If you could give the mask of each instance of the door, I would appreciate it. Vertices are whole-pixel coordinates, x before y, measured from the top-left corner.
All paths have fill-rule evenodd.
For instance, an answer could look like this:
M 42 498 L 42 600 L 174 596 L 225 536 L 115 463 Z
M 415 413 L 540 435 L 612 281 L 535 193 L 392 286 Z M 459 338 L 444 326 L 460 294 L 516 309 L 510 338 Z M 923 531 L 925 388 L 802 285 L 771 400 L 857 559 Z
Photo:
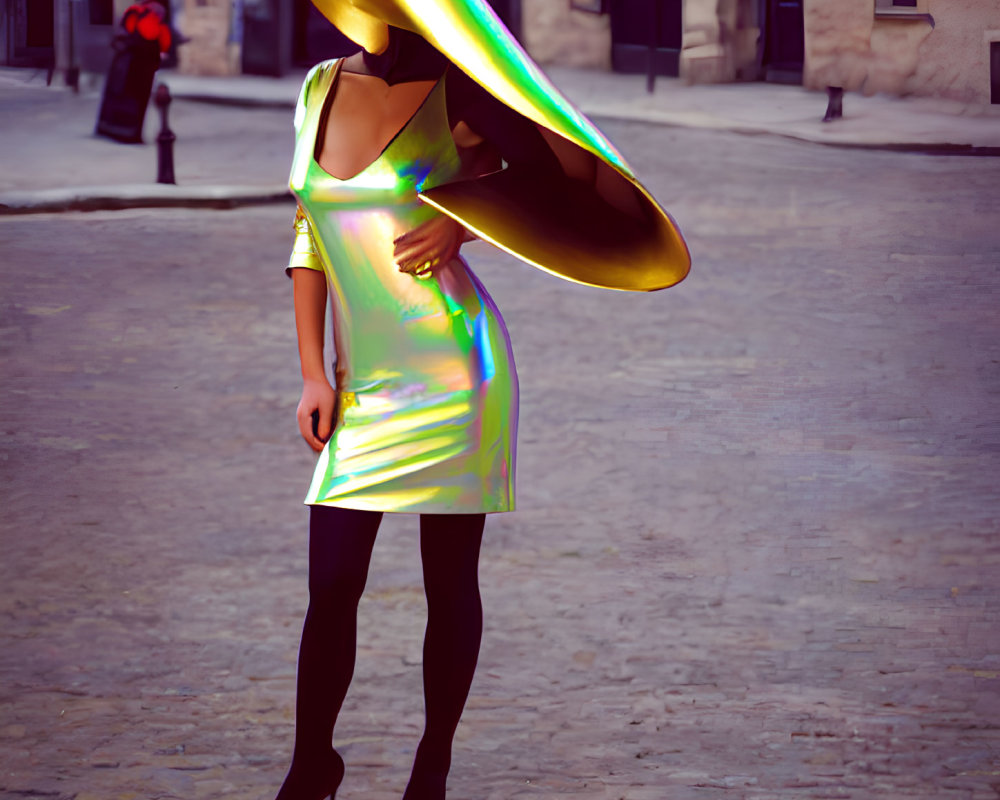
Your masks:
M 6 20 L 7 30 L 0 32 L 7 37 L 9 47 L 7 51 L 8 63 L 13 66 L 51 66 L 54 62 L 54 0 L 6 0 Z
M 615 71 L 634 74 L 648 73 L 651 50 L 654 61 L 654 74 L 672 76 L 678 76 L 683 32 L 682 17 L 683 0 L 612 0 L 610 8 L 612 43 L 612 66 Z
M 804 60 L 804 35 L 803 0 L 762 0 L 764 6 L 763 21 L 764 25 L 762 62 L 763 76 L 766 80 L 783 83 L 801 84 Z
M 278 0 L 243 0 L 242 51 L 242 72 L 248 74 L 279 76 L 284 74 L 291 62 L 292 24 L 292 9 Z
M 514 37 L 520 40 L 521 36 L 521 25 L 522 17 L 521 0 L 490 0 L 490 4 L 497 15 L 505 25 Z
M 990 65 L 991 87 L 991 104 L 1000 104 L 1000 41 L 990 42 Z
M 294 9 L 292 52 L 293 63 L 299 67 L 310 67 L 324 60 L 350 55 L 358 51 L 359 47 L 337 30 L 315 6 L 311 0 L 295 0 Z

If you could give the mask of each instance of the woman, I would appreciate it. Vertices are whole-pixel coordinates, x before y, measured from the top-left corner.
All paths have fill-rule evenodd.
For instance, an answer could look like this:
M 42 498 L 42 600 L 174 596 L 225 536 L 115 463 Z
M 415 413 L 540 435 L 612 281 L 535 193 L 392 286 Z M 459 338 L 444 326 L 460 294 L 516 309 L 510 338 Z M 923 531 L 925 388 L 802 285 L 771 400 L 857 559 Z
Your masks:
M 332 730 L 353 674 L 357 611 L 380 518 L 384 512 L 420 512 L 421 549 L 428 614 L 423 660 L 426 722 L 403 800 L 443 800 L 454 734 L 473 678 L 483 625 L 476 569 L 486 513 L 513 510 L 517 383 L 509 340 L 497 307 L 457 252 L 471 231 L 536 265 L 578 281 L 620 288 L 659 288 L 677 282 L 687 271 L 687 251 L 671 222 L 624 168 L 592 150 L 615 151 L 553 88 L 532 72 L 535 68 L 481 0 L 352 0 L 316 1 L 319 8 L 364 50 L 348 59 L 320 64 L 307 76 L 296 112 L 296 146 L 290 184 L 299 201 L 296 242 L 290 263 L 303 382 L 297 417 L 302 436 L 320 456 L 306 500 L 310 505 L 309 602 L 299 657 L 294 754 L 278 800 L 313 800 L 334 795 L 344 773 L 344 762 L 332 747 Z M 324 369 L 325 305 L 330 297 L 336 360 L 332 384 Z M 629 270 L 608 259 L 611 254 L 631 260 Z M 437 19 L 433 32 L 423 20 Z

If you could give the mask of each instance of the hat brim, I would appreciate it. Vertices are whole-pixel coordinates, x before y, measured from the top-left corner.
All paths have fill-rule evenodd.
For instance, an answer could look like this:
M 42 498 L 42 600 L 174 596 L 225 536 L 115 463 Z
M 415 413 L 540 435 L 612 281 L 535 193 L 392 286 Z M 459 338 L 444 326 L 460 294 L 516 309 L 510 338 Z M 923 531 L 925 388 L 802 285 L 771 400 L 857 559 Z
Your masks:
M 530 176 L 497 174 L 475 180 L 439 186 L 421 197 L 480 236 L 529 263 L 570 280 L 610 288 L 648 291 L 674 285 L 688 274 L 691 256 L 677 225 L 640 182 L 616 148 L 580 110 L 557 89 L 483 0 L 313 0 L 314 4 L 347 36 L 367 49 L 378 44 L 379 26 L 391 25 L 419 34 L 497 99 L 557 137 L 547 137 L 569 173 L 593 175 L 588 202 L 573 202 L 573 211 L 548 206 L 526 215 L 524 206 L 545 193 L 532 186 Z

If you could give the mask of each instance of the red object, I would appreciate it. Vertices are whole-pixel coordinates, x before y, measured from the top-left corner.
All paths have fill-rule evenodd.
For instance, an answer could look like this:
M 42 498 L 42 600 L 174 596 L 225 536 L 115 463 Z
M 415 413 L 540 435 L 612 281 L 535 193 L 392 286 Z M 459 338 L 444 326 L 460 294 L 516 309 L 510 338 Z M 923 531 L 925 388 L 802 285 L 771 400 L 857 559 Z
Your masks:
M 165 9 L 157 2 L 142 2 L 131 6 L 126 10 L 122 18 L 121 25 L 128 34 L 136 33 L 145 40 L 158 42 L 160 51 L 165 54 L 169 49 L 172 39 L 170 27 L 164 23 Z

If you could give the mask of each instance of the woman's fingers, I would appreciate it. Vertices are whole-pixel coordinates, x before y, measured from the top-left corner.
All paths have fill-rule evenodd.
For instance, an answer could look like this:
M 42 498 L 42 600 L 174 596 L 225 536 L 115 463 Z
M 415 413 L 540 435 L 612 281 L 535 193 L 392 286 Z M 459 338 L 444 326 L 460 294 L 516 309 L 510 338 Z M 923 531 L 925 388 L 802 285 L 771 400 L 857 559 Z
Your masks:
M 408 255 L 423 251 L 427 251 L 431 250 L 440 244 L 439 237 L 426 233 L 419 236 L 413 236 L 403 240 L 396 240 L 394 250 L 394 254 L 397 260 L 408 257 Z
M 409 248 L 395 254 L 395 260 L 400 270 L 404 272 L 415 273 L 431 270 L 438 266 L 442 260 L 439 247 L 434 246 Z
M 329 440 L 332 430 L 332 420 L 333 408 L 322 404 L 316 413 L 315 411 L 310 421 L 314 422 L 312 431 L 321 444 L 320 449 Z
M 447 217 L 437 217 L 402 235 L 394 241 L 394 258 L 401 271 L 418 275 L 425 275 L 441 264 L 451 260 L 458 251 L 464 230 L 459 224 Z
M 315 451 L 321 451 L 324 446 L 324 442 L 319 439 L 314 431 L 313 420 L 311 413 L 303 417 L 300 413 L 297 417 L 300 433 L 308 445 Z
M 296 411 L 296 416 L 301 435 L 313 450 L 321 451 L 332 432 L 333 414 L 337 395 L 328 383 L 321 381 L 305 381 L 303 388 L 303 393 Z
M 401 271 L 413 274 L 419 274 L 426 273 L 435 269 L 440 265 L 441 259 L 437 257 L 428 257 L 418 256 L 418 257 L 399 263 L 399 269 Z
M 297 413 L 297 420 L 301 436 L 314 451 L 322 451 L 323 445 L 313 433 L 311 415 L 303 416 Z

